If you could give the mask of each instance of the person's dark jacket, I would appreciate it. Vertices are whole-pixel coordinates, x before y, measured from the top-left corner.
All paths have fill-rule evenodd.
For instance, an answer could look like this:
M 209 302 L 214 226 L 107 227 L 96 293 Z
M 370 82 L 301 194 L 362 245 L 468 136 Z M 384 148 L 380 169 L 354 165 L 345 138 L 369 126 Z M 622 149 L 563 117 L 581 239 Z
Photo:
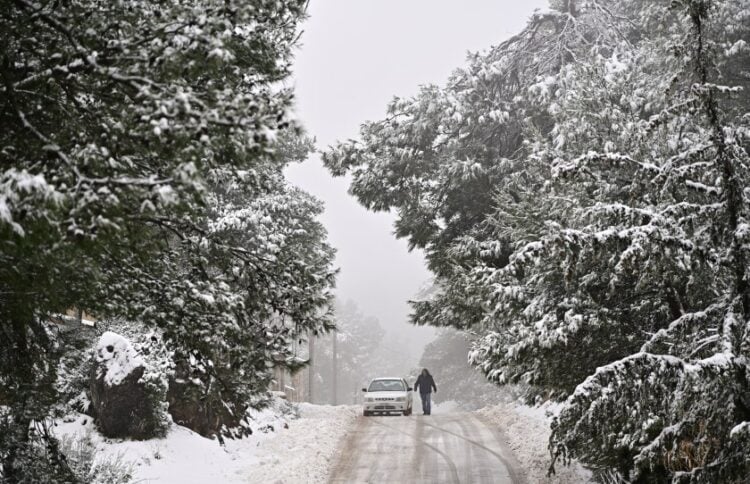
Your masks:
M 420 374 L 414 386 L 415 391 L 419 390 L 420 394 L 432 393 L 433 389 L 436 393 L 437 389 L 435 383 L 431 374 Z

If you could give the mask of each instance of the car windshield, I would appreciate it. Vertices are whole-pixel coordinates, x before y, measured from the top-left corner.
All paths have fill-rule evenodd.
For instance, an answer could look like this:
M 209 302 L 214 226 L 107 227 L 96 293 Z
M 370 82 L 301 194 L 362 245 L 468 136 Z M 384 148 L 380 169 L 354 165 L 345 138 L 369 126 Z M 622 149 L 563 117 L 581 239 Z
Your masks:
M 404 384 L 402 380 L 395 379 L 391 380 L 376 380 L 372 381 L 369 387 L 368 392 L 388 391 L 405 391 L 406 389 Z

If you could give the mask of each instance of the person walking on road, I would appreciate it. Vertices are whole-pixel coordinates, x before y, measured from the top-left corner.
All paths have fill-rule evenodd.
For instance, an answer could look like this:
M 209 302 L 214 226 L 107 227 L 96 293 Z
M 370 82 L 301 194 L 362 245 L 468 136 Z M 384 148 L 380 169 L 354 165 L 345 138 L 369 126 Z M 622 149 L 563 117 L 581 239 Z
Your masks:
M 424 368 L 418 378 L 414 386 L 414 390 L 419 392 L 422 403 L 423 415 L 431 415 L 431 392 L 438 392 L 432 376 L 426 368 Z

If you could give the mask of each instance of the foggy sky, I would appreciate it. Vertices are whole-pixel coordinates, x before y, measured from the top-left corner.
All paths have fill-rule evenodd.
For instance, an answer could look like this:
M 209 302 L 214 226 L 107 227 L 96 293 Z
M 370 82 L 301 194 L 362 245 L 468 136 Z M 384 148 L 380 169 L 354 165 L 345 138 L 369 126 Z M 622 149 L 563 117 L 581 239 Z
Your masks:
M 395 96 L 406 97 L 416 94 L 420 84 L 444 85 L 451 71 L 464 65 L 467 51 L 481 51 L 519 32 L 534 9 L 546 7 L 548 0 L 311 0 L 308 12 L 311 16 L 303 25 L 302 44 L 296 55 L 294 84 L 297 96 L 297 115 L 309 133 L 317 138 L 317 146 L 322 149 L 340 140 L 356 137 L 361 122 L 383 118 L 387 103 Z M 336 265 L 341 269 L 336 287 L 339 297 L 353 300 L 365 314 L 375 316 L 387 331 L 397 333 L 411 342 L 427 343 L 432 330 L 413 327 L 407 323 L 409 308 L 407 302 L 430 277 L 420 251 L 408 253 L 406 240 L 397 240 L 393 235 L 393 214 L 367 212 L 348 193 L 346 179 L 332 179 L 315 155 L 305 163 L 290 167 L 287 172 L 290 180 L 323 201 L 327 208 L 321 219 L 328 231 L 331 244 L 337 249 Z

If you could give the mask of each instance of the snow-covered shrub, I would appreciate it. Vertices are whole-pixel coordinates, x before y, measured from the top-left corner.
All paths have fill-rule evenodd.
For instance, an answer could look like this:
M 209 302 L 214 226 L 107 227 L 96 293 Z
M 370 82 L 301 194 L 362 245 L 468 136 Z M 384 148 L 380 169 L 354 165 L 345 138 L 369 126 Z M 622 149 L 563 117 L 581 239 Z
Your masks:
M 300 417 L 299 409 L 297 405 L 292 403 L 287 400 L 283 392 L 271 392 L 271 397 L 264 405 L 262 409 L 254 408 L 258 405 L 249 407 L 241 425 L 246 426 L 250 434 L 258 432 L 264 433 L 275 432 L 288 426 L 288 421 L 296 419 Z
M 140 375 L 136 383 L 143 389 L 147 409 L 138 427 L 150 429 L 148 437 L 162 436 L 172 421 L 168 413 L 167 392 L 174 365 L 171 359 L 171 353 L 164 343 L 158 330 L 153 329 L 149 330 L 140 324 L 115 320 L 99 322 L 97 329 L 101 334 L 92 351 L 100 375 L 91 375 L 94 379 L 103 377 L 105 384 L 118 385 L 133 371 L 138 367 Z M 115 351 L 108 351 L 110 346 Z
M 98 334 L 95 328 L 80 324 L 76 319 L 57 317 L 55 326 L 54 337 L 55 344 L 61 354 L 56 368 L 57 378 L 55 387 L 57 392 L 56 403 L 53 414 L 57 417 L 62 417 L 72 412 L 88 413 L 90 402 L 89 394 L 90 378 L 93 366 L 93 349 Z
M 132 481 L 133 468 L 132 464 L 125 461 L 121 455 L 106 456 L 98 455 L 96 446 L 88 433 L 81 436 L 65 436 L 60 439 L 60 449 L 67 459 L 68 464 L 80 483 L 85 484 L 124 484 Z

